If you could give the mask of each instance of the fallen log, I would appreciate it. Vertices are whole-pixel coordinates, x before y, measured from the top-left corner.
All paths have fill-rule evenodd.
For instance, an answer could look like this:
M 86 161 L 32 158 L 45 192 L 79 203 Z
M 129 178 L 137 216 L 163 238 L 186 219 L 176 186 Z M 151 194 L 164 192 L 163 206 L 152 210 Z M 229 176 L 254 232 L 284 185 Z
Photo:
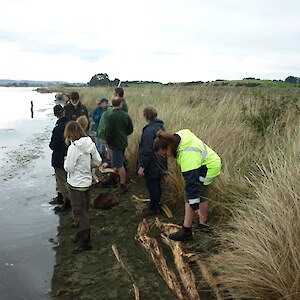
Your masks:
M 136 234 L 136 239 L 140 241 L 142 245 L 150 254 L 153 260 L 160 275 L 161 275 L 172 292 L 176 295 L 177 299 L 181 300 L 185 299 L 182 293 L 180 285 L 174 272 L 168 267 L 167 262 L 162 250 L 159 246 L 157 240 L 148 236 L 150 229 L 148 224 L 145 219 L 139 224 L 137 235 Z
M 169 240 L 168 243 L 169 244 L 173 254 L 174 260 L 175 265 L 179 274 L 187 296 L 188 296 L 188 299 L 195 300 L 201 300 L 197 290 L 195 277 L 192 271 L 187 263 L 184 258 L 185 254 L 182 248 L 182 243 L 171 240 Z M 167 226 L 163 223 L 156 217 L 155 223 L 158 228 L 166 235 L 165 238 L 168 239 L 169 234 L 174 232 L 174 227 L 170 226 Z

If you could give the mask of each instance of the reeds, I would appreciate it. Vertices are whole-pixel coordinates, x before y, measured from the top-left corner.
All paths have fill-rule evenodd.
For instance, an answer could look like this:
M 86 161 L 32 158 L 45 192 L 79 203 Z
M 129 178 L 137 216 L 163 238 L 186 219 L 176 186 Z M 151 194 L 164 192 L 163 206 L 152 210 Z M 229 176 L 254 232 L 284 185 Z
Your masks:
M 159 118 L 163 120 L 167 131 L 173 133 L 181 129 L 188 128 L 219 154 L 222 160 L 222 173 L 211 186 L 209 197 L 210 216 L 219 217 L 215 225 L 221 232 L 220 242 L 222 246 L 210 259 L 210 269 L 216 276 L 224 294 L 230 299 L 300 299 L 300 170 L 300 164 L 299 94 L 298 90 L 261 89 L 259 93 L 268 97 L 268 104 L 281 106 L 279 101 L 290 98 L 292 105 L 284 105 L 285 111 L 272 115 L 272 119 L 263 135 L 250 124 L 243 113 L 243 105 L 251 103 L 253 115 L 259 113 L 264 117 L 264 112 L 257 110 L 262 101 L 249 89 L 199 86 L 195 87 L 162 87 L 153 89 L 125 88 L 125 99 L 129 106 L 129 112 L 134 124 L 134 132 L 129 138 L 129 144 L 126 154 L 131 168 L 136 167 L 137 150 L 142 128 L 146 123 L 142 115 L 145 105 L 153 105 L 157 109 Z M 169 174 L 167 178 L 167 184 L 170 194 L 168 205 L 172 208 L 183 202 L 183 182 L 179 169 L 172 160 L 169 165 Z M 93 89 L 93 100 L 97 93 L 109 98 L 105 93 L 111 92 L 108 88 Z M 84 100 L 89 99 L 89 89 L 84 90 Z

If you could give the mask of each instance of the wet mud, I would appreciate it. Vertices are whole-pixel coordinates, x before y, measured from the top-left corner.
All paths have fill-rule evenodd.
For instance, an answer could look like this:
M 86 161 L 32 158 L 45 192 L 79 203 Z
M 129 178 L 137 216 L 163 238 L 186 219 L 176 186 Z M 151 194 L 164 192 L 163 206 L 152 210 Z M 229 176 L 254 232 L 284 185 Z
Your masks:
M 139 224 L 145 217 L 148 222 L 154 222 L 156 216 L 149 216 L 147 212 L 148 204 L 134 202 L 131 196 L 135 195 L 140 198 L 149 198 L 143 180 L 132 174 L 128 193 L 118 196 L 118 188 L 103 188 L 99 182 L 91 187 L 92 199 L 103 192 L 114 193 L 119 203 L 110 209 L 102 209 L 90 208 L 91 236 L 93 248 L 92 250 L 74 254 L 72 250 L 75 245 L 72 240 L 75 230 L 72 226 L 71 211 L 59 213 L 60 219 L 57 240 L 53 241 L 56 252 L 56 261 L 52 281 L 52 299 L 135 299 L 132 279 L 121 266 L 112 250 L 112 245 L 116 246 L 123 260 L 140 291 L 140 299 L 168 299 L 172 300 L 176 298 L 158 272 L 150 255 L 135 238 Z M 208 253 L 212 238 L 204 234 L 195 233 L 195 240 L 187 245 L 191 251 L 196 252 Z M 203 281 L 197 268 L 192 263 L 190 268 L 195 268 L 194 272 L 201 295 L 205 295 L 204 299 L 214 299 Z M 182 224 L 183 208 L 172 209 L 174 216 L 171 220 L 164 214 L 157 215 L 162 222 Z M 172 268 L 173 262 L 171 249 L 162 242 L 158 230 L 153 229 L 151 233 L 158 241 Z

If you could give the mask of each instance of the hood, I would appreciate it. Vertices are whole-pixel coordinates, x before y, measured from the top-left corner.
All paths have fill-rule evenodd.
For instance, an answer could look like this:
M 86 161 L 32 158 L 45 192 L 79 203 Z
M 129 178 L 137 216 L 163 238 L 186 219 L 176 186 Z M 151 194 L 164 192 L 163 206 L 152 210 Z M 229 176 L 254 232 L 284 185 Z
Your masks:
M 93 148 L 93 144 L 94 144 L 91 138 L 89 137 L 83 137 L 78 140 L 74 142 L 74 145 L 84 153 L 91 153 Z

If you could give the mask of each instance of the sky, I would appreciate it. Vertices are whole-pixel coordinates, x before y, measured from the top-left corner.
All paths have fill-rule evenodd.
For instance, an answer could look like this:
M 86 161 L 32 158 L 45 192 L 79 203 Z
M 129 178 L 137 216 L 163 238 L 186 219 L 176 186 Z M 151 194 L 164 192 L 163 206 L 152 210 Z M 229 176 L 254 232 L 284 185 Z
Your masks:
M 69 0 L 0 0 L 0 79 L 81 82 L 87 83 L 97 73 L 108 73 L 109 79 L 155 81 L 164 83 L 173 82 L 228 80 L 238 80 L 247 77 L 253 77 L 261 79 L 283 80 L 290 75 L 300 77 L 300 0 L 254 0 L 250 1 L 232 0 L 155 0 L 148 1 L 139 0 L 87 0 L 83 1 Z

